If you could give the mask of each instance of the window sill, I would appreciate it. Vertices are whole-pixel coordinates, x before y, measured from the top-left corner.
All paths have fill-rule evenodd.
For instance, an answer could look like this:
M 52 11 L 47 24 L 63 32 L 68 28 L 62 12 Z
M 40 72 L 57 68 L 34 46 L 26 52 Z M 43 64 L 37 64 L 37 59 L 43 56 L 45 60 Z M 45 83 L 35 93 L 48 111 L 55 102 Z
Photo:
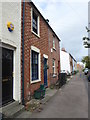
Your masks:
M 30 82 L 32 83 L 30 84 L 38 83 L 36 82 L 41 82 L 41 80 L 34 80 Z
M 52 49 L 56 51 L 56 48 L 54 48 Z
M 40 38 L 40 35 L 36 34 L 33 30 L 32 32 L 36 37 Z

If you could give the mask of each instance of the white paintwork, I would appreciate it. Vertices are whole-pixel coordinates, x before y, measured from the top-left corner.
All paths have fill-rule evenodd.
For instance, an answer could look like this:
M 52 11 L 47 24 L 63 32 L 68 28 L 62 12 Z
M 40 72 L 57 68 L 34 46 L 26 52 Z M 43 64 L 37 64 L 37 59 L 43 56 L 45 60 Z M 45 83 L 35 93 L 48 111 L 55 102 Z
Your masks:
M 38 47 L 32 46 L 31 45 L 30 55 L 30 59 L 31 57 L 31 50 L 35 51 L 35 52 L 39 53 L 39 79 L 37 80 L 32 81 L 32 76 L 31 78 L 32 73 L 31 69 L 30 70 L 30 74 L 31 72 L 30 76 L 30 80 L 31 84 L 34 83 L 40 82 L 41 80 L 41 56 L 40 49 L 36 48 Z M 31 59 L 30 60 L 30 68 L 31 68 Z
M 31 32 L 35 35 L 40 38 L 40 17 L 38 15 L 38 33 L 36 34 L 33 30 L 32 26 L 32 22 L 33 18 L 32 20 L 33 14 L 33 8 L 31 8 Z
M 2 35 L 2 39 L 1 40 L 4 46 L 5 47 L 9 49 L 10 49 L 14 50 L 14 54 L 13 59 L 14 57 L 13 68 L 14 66 L 13 73 L 13 82 L 14 80 L 13 85 L 13 99 L 17 101 L 21 102 L 21 3 L 19 2 L 4 2 L 0 3 L 0 15 L 1 15 L 2 12 L 2 16 L 3 17 L 1 17 L 0 18 L 1 18 L 2 18 L 2 22 L 1 23 L 1 19 L 0 20 L 0 30 L 1 30 L 1 27 L 2 29 L 2 33 L 1 32 L 1 31 L 0 32 L 0 38 L 1 36 Z M 7 22 L 12 22 L 14 25 L 14 30 L 13 32 L 9 32 L 7 28 Z M 1 9 L 3 11 L 1 12 Z
M 36 48 L 38 47 L 32 46 L 31 45 L 31 50 L 36 51 L 34 52 L 40 53 L 40 49 Z
M 69 53 L 62 51 L 60 51 L 60 58 L 61 66 L 61 70 L 65 70 L 70 72 L 68 73 L 71 73 L 70 64 Z
M 52 54 L 53 50 L 51 47 L 51 52 Z
M 47 59 L 48 59 L 48 55 L 44 54 L 43 53 L 43 57 Z

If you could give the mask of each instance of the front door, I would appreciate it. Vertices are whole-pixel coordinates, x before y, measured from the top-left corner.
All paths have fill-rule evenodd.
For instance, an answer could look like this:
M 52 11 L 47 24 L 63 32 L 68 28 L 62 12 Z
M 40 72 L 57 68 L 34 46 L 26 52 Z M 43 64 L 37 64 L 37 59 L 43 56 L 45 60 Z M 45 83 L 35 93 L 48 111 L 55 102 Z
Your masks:
M 6 104 L 11 101 L 13 100 L 13 51 L 5 48 L 2 48 L 2 104 Z
M 47 60 L 48 59 L 44 58 L 44 86 L 47 87 Z

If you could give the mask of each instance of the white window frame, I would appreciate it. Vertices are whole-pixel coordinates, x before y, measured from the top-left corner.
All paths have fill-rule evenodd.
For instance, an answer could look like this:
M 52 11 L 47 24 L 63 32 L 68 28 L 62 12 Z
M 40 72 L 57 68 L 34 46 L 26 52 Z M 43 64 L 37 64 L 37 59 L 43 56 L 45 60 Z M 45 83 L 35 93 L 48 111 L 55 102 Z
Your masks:
M 44 54 L 43 53 L 43 57 L 47 59 L 48 59 L 48 55 Z
M 56 50 L 55 45 L 55 37 L 53 35 L 53 49 Z
M 39 66 L 38 70 L 39 68 L 39 72 L 38 79 L 33 81 L 32 80 L 32 68 L 31 63 L 32 59 L 31 58 L 30 61 L 30 82 L 31 84 L 36 83 L 41 81 L 41 63 L 40 59 L 41 55 L 40 53 L 40 49 L 36 48 L 38 47 L 32 46 L 31 45 L 30 55 L 30 59 L 31 57 L 31 52 L 32 50 L 38 53 L 39 55 L 38 56 L 39 58 L 38 63 L 39 61 L 38 65 L 39 63 L 38 67 Z
M 53 59 L 54 63 L 54 67 L 52 64 L 52 68 L 54 68 L 54 71 L 53 76 L 55 76 L 55 71 L 56 73 L 55 66 L 55 59 Z
M 33 10 L 35 9 L 31 8 L 31 32 L 35 35 L 40 38 L 40 18 L 38 14 L 37 15 L 37 23 L 38 21 L 37 25 L 38 23 L 38 27 L 37 32 L 39 33 L 35 33 L 33 30 L 33 23 L 32 25 L 33 19 Z M 34 12 L 35 12 L 35 11 L 34 10 Z

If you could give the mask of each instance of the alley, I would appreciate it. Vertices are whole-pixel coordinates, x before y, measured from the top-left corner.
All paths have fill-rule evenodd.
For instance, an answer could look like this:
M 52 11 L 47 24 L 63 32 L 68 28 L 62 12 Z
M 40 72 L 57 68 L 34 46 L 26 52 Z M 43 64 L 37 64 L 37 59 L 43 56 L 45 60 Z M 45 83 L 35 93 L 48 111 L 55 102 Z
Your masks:
M 65 85 L 62 89 L 59 89 L 59 90 L 52 99 L 50 99 L 43 107 L 42 105 L 42 109 L 41 111 L 37 111 L 37 110 L 31 114 L 32 113 L 26 112 L 25 112 L 18 116 L 19 117 L 26 118 L 24 117 L 33 118 L 88 118 L 88 83 L 86 77 L 83 73 L 80 73 L 76 75 L 69 81 L 69 83 Z

